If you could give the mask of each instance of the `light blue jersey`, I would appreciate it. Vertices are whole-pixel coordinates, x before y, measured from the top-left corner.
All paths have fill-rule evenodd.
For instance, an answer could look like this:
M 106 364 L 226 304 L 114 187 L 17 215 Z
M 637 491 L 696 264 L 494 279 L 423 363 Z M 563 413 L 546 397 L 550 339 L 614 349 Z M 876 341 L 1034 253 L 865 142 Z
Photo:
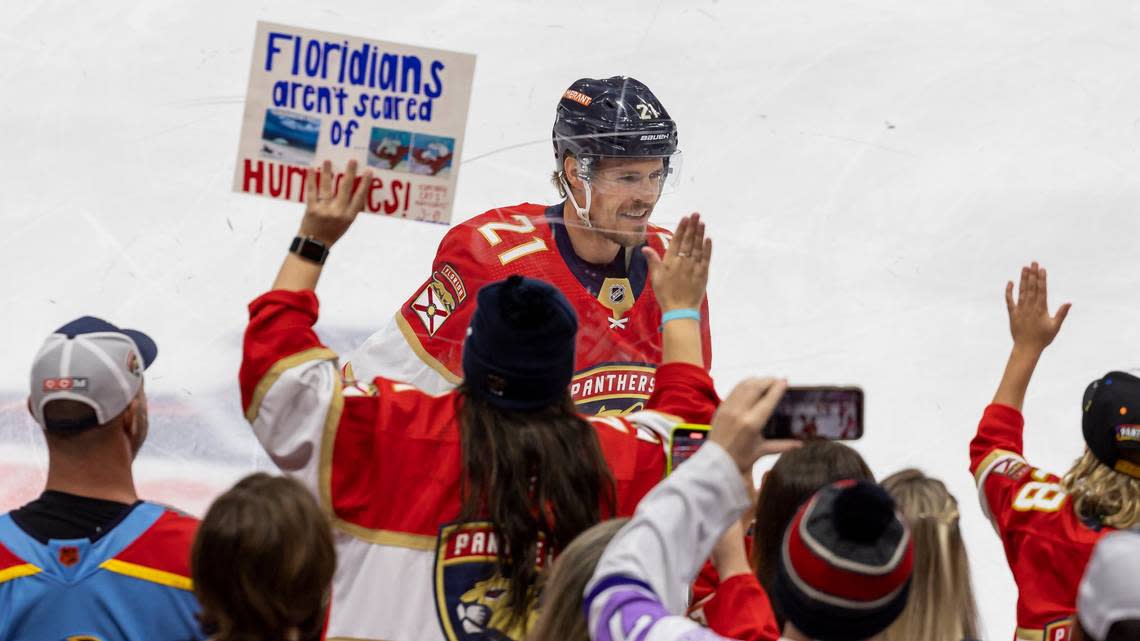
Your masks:
M 45 545 L 23 531 L 8 514 L 0 516 L 0 641 L 184 641 L 204 639 L 195 617 L 199 608 L 193 595 L 189 571 L 190 548 L 198 521 L 157 504 L 141 502 L 113 529 L 93 543 L 89 539 L 51 540 Z

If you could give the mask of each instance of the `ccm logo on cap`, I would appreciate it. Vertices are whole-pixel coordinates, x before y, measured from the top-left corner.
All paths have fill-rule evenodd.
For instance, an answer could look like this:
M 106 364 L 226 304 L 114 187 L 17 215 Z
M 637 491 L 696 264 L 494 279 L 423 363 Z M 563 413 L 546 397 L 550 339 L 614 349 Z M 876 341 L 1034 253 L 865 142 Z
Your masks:
M 88 386 L 88 379 L 79 377 L 64 377 L 60 378 L 51 378 L 43 379 L 42 388 L 45 391 L 74 390 L 87 390 Z
M 1136 442 L 1140 441 L 1140 425 L 1128 424 L 1117 425 L 1116 432 L 1116 442 Z

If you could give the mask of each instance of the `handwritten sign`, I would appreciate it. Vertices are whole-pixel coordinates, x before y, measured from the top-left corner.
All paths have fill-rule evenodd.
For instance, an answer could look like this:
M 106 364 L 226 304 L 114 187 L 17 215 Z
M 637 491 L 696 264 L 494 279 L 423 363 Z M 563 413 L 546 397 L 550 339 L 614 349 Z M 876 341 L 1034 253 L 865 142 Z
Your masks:
M 234 191 L 303 203 L 305 169 L 329 159 L 341 171 L 350 159 L 373 171 L 366 207 L 367 212 L 447 224 L 450 220 L 475 63 L 473 55 L 372 40 L 269 23 L 258 22 L 234 181 Z

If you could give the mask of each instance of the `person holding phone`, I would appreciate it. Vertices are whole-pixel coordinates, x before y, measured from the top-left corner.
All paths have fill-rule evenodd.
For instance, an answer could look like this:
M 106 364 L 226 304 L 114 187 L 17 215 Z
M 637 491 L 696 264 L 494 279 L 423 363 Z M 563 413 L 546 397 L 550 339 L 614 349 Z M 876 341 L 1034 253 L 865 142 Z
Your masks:
M 759 458 L 799 447 L 799 441 L 764 439 L 763 430 L 787 383 L 770 379 L 747 379 L 730 392 L 714 418 L 708 444 L 644 498 L 632 520 L 615 535 L 600 560 L 584 595 L 588 630 L 592 641 L 618 641 L 622 639 L 689 640 L 716 640 L 725 638 L 682 616 L 686 594 L 682 588 L 721 537 L 751 503 L 745 476 Z M 896 618 L 906 604 L 914 559 L 908 530 L 887 493 L 873 483 L 846 479 L 821 489 L 798 512 L 785 532 L 782 555 L 772 593 L 778 608 L 789 616 L 782 636 L 798 641 L 860 641 L 873 638 Z

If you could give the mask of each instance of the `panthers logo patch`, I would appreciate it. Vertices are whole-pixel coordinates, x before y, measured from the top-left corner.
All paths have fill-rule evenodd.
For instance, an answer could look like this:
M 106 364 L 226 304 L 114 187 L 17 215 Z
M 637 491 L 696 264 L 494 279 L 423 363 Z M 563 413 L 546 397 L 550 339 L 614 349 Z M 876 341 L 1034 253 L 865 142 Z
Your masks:
M 534 621 L 537 612 L 534 607 L 525 621 L 511 621 L 509 610 L 509 581 L 497 572 L 498 543 L 490 522 L 468 522 L 443 525 L 437 540 L 434 579 L 437 612 L 444 635 L 450 641 L 492 640 L 497 641 L 521 641 Z M 540 541 L 538 558 L 544 558 L 543 546 Z M 535 599 L 533 591 L 529 598 Z
M 571 382 L 571 395 L 581 414 L 599 416 L 621 416 L 645 409 L 645 405 L 653 392 L 656 368 L 651 364 L 633 363 L 605 363 L 592 368 L 575 373 Z

